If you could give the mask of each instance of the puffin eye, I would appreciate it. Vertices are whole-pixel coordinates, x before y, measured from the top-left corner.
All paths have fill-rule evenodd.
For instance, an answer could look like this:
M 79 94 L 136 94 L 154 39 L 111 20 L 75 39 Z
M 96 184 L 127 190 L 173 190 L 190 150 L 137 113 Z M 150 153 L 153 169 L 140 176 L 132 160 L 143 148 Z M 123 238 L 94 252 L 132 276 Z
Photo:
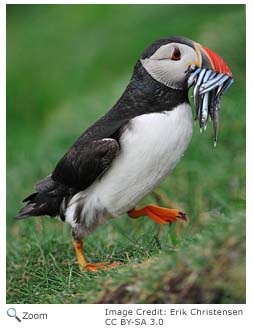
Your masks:
M 175 47 L 170 57 L 170 59 L 176 61 L 181 59 L 181 52 L 179 48 Z

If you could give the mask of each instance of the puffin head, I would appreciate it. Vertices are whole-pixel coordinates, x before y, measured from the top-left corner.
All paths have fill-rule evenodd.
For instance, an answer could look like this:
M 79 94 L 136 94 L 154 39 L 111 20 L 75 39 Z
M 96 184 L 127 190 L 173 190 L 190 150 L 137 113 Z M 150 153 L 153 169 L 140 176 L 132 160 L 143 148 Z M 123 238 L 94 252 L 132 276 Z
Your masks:
M 175 36 L 155 40 L 142 54 L 140 60 L 141 63 L 144 68 L 151 77 L 162 84 L 174 89 L 188 89 L 189 87 L 187 83 L 190 73 L 190 68 L 194 66 L 199 68 L 203 68 L 211 70 L 215 72 L 225 74 L 232 78 L 232 74 L 229 68 L 222 58 L 213 51 L 190 39 L 180 36 Z

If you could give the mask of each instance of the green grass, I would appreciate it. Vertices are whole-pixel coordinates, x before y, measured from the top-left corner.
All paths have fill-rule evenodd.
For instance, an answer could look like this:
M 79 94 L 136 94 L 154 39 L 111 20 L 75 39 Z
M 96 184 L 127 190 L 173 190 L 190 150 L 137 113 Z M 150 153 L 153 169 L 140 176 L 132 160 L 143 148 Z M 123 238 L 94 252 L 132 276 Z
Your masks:
M 230 303 L 245 303 L 245 298 L 245 10 L 243 5 L 167 5 L 71 6 L 7 5 L 7 169 L 7 303 Z M 98 273 L 80 273 L 72 249 L 70 227 L 52 219 L 32 219 L 16 222 L 12 219 L 19 209 L 21 199 L 31 192 L 34 183 L 51 172 L 58 160 L 80 133 L 112 106 L 125 88 L 139 54 L 152 40 L 167 35 L 185 35 L 213 49 L 225 59 L 233 71 L 235 83 L 223 100 L 218 147 L 214 149 L 212 145 L 213 132 L 210 124 L 202 136 L 195 127 L 192 141 L 181 162 L 173 172 L 162 184 L 158 192 L 163 194 L 162 200 L 150 194 L 142 203 L 156 202 L 166 206 L 165 194 L 189 214 L 190 222 L 160 227 L 146 218 L 135 220 L 123 216 L 94 231 L 84 242 L 86 254 L 91 261 L 123 261 L 124 265 L 117 269 Z

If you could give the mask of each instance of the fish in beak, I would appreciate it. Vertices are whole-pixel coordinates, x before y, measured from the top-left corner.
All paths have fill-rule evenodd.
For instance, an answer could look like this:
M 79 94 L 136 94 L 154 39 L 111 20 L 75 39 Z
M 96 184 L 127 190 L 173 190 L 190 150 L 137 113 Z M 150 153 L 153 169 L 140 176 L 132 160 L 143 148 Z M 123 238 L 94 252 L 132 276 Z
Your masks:
M 221 57 L 211 50 L 197 43 L 193 43 L 197 54 L 198 61 L 190 65 L 189 71 L 188 86 L 190 87 L 194 86 L 193 91 L 193 98 L 196 114 L 195 120 L 199 121 L 201 133 L 203 128 L 206 129 L 209 116 L 213 122 L 214 134 L 214 146 L 216 146 L 217 142 L 219 123 L 219 114 L 221 103 L 221 98 L 228 90 L 233 82 L 233 76 L 229 67 Z

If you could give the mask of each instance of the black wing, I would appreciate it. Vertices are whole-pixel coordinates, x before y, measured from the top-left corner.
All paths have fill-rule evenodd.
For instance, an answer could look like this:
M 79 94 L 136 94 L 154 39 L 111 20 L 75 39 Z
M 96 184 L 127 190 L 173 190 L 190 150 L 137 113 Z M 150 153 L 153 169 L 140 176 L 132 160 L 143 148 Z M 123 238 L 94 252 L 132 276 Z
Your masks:
M 54 181 L 59 182 L 71 188 L 79 190 L 84 190 L 90 185 L 109 168 L 110 164 L 119 152 L 119 145 L 117 141 L 111 138 L 106 138 L 89 142 L 82 141 L 83 143 L 74 144 L 58 163 L 51 176 Z

